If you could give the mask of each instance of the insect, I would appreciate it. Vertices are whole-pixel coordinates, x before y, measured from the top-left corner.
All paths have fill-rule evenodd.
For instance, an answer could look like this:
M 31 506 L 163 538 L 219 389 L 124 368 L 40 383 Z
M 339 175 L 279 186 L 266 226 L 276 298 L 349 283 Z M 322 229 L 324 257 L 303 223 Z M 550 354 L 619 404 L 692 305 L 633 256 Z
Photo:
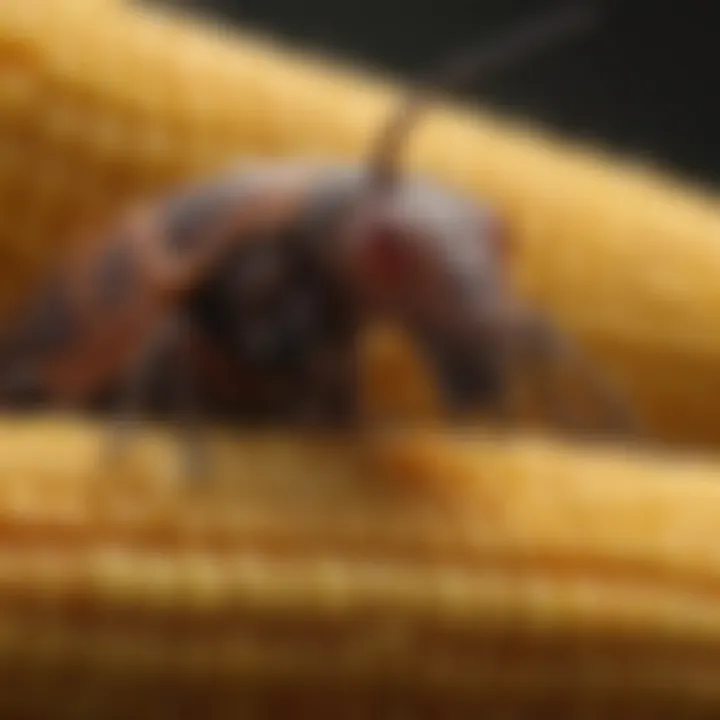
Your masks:
M 517 352 L 548 358 L 574 353 L 575 363 L 583 360 L 564 337 L 515 298 L 505 273 L 508 244 L 502 221 L 491 211 L 418 177 L 404 177 L 397 167 L 401 146 L 429 98 L 421 90 L 390 121 L 366 167 L 307 161 L 251 163 L 133 209 L 105 232 L 94 235 L 80 251 L 54 272 L 2 345 L 0 396 L 4 401 L 89 409 L 116 403 L 121 417 L 134 417 L 155 403 L 183 420 L 182 427 L 192 434 L 202 413 L 229 418 L 243 416 L 351 428 L 358 424 L 356 339 L 360 328 L 376 319 L 391 320 L 409 331 L 436 371 L 450 413 L 457 417 L 480 405 L 501 416 L 507 406 L 509 361 Z M 524 51 L 538 47 L 578 24 L 577 17 L 530 27 L 482 52 L 482 67 L 491 68 Z M 626 406 L 598 373 L 587 364 L 587 376 L 616 427 L 627 427 Z M 464 57 L 460 70 L 473 64 Z

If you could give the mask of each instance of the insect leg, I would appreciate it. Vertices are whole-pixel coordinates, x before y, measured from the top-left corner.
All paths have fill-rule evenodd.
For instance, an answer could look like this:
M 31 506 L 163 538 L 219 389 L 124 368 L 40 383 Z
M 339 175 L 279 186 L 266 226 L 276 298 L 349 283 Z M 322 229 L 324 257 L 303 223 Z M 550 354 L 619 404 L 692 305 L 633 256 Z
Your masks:
M 500 357 L 501 370 L 495 387 L 492 393 L 485 397 L 485 409 L 490 416 L 501 426 L 508 426 L 512 424 L 515 413 L 515 408 L 511 391 L 514 366 L 514 356 L 510 353 L 503 353 Z
M 479 415 L 499 426 L 508 426 L 516 414 L 513 394 L 516 353 L 514 333 L 504 332 L 500 337 L 495 336 L 490 340 L 473 337 L 469 344 L 464 338 L 461 342 L 422 337 L 418 347 L 429 362 L 435 381 L 439 386 L 443 412 L 447 421 L 453 424 L 476 424 Z
M 519 332 L 522 349 L 527 355 L 535 372 L 542 375 L 539 386 L 545 393 L 545 400 L 553 416 L 562 423 L 573 422 L 567 398 L 557 375 L 557 362 L 560 361 L 579 371 L 587 387 L 594 394 L 594 399 L 603 410 L 607 428 L 611 432 L 637 436 L 640 432 L 638 422 L 621 392 L 610 380 L 568 337 L 554 329 L 546 320 L 536 313 L 527 312 L 520 324 Z
M 134 424 L 142 414 L 146 404 L 147 395 L 156 370 L 164 354 L 171 348 L 177 337 L 177 321 L 173 318 L 167 320 L 156 332 L 152 334 L 141 348 L 122 380 L 119 396 L 115 407 L 111 412 L 111 424 L 107 446 L 107 454 L 111 460 L 116 458 L 127 446 Z
M 328 379 L 322 398 L 326 415 L 335 430 L 345 431 L 357 429 L 361 423 L 359 395 L 359 383 L 358 358 L 356 342 L 352 341 L 346 346 L 340 347 L 333 355 L 335 365 L 334 372 Z
M 188 340 L 190 328 L 180 316 L 171 316 L 148 341 L 139 354 L 136 361 L 131 367 L 126 377 L 112 431 L 110 451 L 117 452 L 126 445 L 132 424 L 143 412 L 147 404 L 149 391 L 158 369 L 165 360 L 169 362 L 171 389 L 173 394 L 171 412 L 177 413 L 183 451 L 183 475 L 194 482 L 206 466 L 200 435 L 200 405 L 186 347 L 182 343 Z
M 319 360 L 309 368 L 299 411 L 301 422 L 324 430 L 336 432 L 351 432 L 357 430 L 361 424 L 359 394 L 359 381 L 357 349 L 355 338 L 346 338 L 321 352 Z
M 174 391 L 174 404 L 178 414 L 178 427 L 181 437 L 181 442 L 183 449 L 183 472 L 186 478 L 193 483 L 197 481 L 208 467 L 208 458 L 205 451 L 205 444 L 202 435 L 202 418 L 201 405 L 196 378 L 190 360 L 190 355 L 180 349 L 173 358 L 175 368 Z

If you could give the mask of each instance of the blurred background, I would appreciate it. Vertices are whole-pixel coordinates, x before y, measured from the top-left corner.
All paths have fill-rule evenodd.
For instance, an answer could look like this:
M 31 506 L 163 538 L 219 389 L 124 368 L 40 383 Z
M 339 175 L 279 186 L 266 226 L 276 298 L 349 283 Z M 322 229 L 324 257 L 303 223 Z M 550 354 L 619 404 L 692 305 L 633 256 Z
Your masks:
M 597 0 L 603 9 L 604 21 L 593 34 L 561 45 L 470 89 L 469 95 L 500 108 L 532 117 L 571 135 L 652 160 L 686 176 L 714 183 L 720 178 L 720 107 L 717 90 L 720 31 L 720 4 L 711 0 Z M 165 0 L 170 4 L 187 6 L 225 21 L 240 23 L 291 41 L 337 53 L 406 77 L 416 76 L 445 56 L 533 14 L 584 0 L 445 0 L 438 2 L 415 0 L 365 0 L 361 3 L 311 0 Z

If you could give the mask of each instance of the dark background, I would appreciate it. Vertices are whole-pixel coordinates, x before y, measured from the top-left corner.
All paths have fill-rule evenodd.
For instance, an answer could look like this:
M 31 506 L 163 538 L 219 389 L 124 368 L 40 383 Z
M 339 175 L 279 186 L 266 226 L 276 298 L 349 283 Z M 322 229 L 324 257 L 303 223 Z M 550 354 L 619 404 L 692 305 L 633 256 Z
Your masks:
M 606 146 L 655 160 L 685 175 L 713 183 L 720 180 L 720 111 L 718 103 L 720 64 L 720 0 L 599 0 L 604 19 L 596 30 L 540 54 L 484 83 L 471 86 L 467 95 L 509 111 L 537 118 L 575 137 L 600 141 Z M 348 59 L 362 60 L 405 77 L 417 76 L 445 56 L 543 10 L 561 9 L 574 0 L 315 0 L 184 0 L 182 4 L 289 40 L 338 53 Z

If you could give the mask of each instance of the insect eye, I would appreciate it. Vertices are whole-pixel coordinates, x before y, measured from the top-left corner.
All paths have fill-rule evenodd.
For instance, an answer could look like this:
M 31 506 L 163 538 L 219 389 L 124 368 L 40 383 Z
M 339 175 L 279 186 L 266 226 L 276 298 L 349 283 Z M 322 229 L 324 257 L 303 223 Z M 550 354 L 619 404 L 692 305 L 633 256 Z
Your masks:
M 418 261 L 418 254 L 409 237 L 398 228 L 390 224 L 379 223 L 370 230 L 364 241 L 362 260 L 364 269 L 375 281 L 385 284 L 395 284 L 403 281 L 417 269 Z

